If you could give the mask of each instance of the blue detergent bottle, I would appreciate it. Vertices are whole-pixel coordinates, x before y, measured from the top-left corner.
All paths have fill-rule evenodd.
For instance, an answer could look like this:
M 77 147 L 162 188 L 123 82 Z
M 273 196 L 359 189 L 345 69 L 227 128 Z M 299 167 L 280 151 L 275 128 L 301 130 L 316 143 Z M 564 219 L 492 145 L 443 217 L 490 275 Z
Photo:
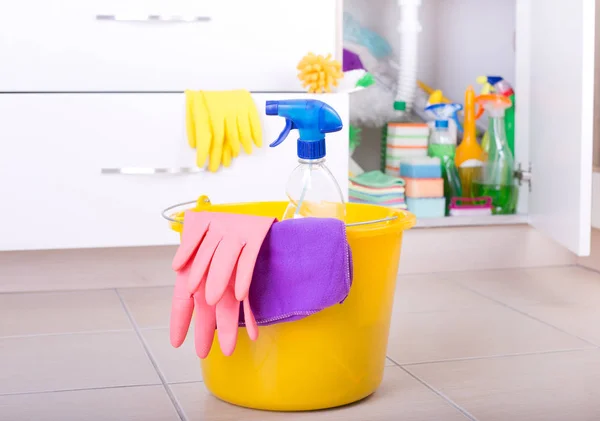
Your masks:
M 340 186 L 331 172 L 325 164 L 326 151 L 325 134 L 340 131 L 343 126 L 341 118 L 331 106 L 319 100 L 309 99 L 305 100 L 282 100 L 266 101 L 266 114 L 280 116 L 286 119 L 285 127 L 277 139 L 269 147 L 276 147 L 284 141 L 292 130 L 297 129 L 300 136 L 297 142 L 297 152 L 299 164 L 291 174 L 286 186 L 286 192 L 289 202 L 282 219 L 310 217 L 333 218 L 345 220 L 345 201 Z

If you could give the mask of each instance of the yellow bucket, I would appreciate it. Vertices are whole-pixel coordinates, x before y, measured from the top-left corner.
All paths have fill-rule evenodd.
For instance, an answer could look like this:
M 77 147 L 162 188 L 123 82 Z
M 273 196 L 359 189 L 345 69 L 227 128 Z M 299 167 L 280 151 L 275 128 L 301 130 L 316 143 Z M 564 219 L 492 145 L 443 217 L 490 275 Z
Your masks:
M 209 356 L 201 362 L 204 381 L 209 391 L 221 400 L 240 406 L 262 410 L 293 411 L 314 410 L 335 407 L 358 401 L 374 393 L 382 381 L 403 232 L 415 225 L 415 217 L 408 212 L 370 205 L 347 204 L 347 234 L 353 255 L 354 277 L 349 297 L 343 302 L 299 321 L 260 327 L 259 339 L 253 343 L 244 331 L 240 331 L 236 348 L 233 356 L 225 357 L 219 350 L 217 335 Z M 195 210 L 281 217 L 287 204 L 283 202 L 275 202 L 211 205 L 207 198 L 201 197 Z M 173 219 L 165 214 L 180 204 L 163 211 L 168 220 L 181 221 L 183 214 L 178 212 Z M 170 222 L 173 230 L 181 232 L 181 222 Z

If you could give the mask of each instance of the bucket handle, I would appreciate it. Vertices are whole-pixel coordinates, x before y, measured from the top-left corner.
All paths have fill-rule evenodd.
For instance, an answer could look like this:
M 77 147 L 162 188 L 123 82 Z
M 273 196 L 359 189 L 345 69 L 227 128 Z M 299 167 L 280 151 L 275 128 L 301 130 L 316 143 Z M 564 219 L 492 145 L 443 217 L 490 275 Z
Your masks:
M 178 223 L 183 225 L 183 222 L 174 218 L 169 215 L 174 210 L 181 207 L 193 205 L 199 205 L 200 208 L 210 206 L 210 201 L 207 196 L 202 196 L 197 200 L 179 203 L 168 207 L 161 212 L 161 216 L 168 221 L 174 223 Z M 347 224 L 346 223 L 346 227 L 364 226 L 374 224 L 394 221 L 398 219 L 398 215 L 394 215 L 389 217 L 377 219 L 369 221 L 358 222 Z

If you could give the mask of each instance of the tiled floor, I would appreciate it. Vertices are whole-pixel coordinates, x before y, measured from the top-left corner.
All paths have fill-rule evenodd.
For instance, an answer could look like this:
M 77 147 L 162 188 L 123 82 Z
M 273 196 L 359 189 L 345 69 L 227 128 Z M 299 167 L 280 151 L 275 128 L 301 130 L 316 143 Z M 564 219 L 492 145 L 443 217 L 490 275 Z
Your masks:
M 580 267 L 549 268 L 445 273 L 399 277 L 384 380 L 378 392 L 363 402 L 343 408 L 312 413 L 282 414 L 251 411 L 226 404 L 210 396 L 204 387 L 191 340 L 178 350 L 172 349 L 167 338 L 171 288 L 157 282 L 158 272 L 151 268 L 136 268 L 137 280 L 120 282 L 133 288 L 91 290 L 90 285 L 104 286 L 89 273 L 73 274 L 56 287 L 64 292 L 0 293 L 0 421 L 41 420 L 222 420 L 411 420 L 554 421 L 596 421 L 600 419 L 600 274 Z M 78 291 L 73 284 L 81 279 L 86 284 Z M 13 292 L 19 288 L 14 281 L 6 288 Z M 105 273 L 117 275 L 117 269 L 108 267 Z M 41 262 L 51 272 L 52 262 Z

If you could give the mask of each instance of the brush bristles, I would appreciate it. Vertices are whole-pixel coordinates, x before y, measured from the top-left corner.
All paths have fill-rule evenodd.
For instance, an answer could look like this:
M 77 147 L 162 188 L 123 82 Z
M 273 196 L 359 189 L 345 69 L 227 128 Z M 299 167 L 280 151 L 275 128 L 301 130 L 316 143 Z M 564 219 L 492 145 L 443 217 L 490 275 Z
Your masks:
M 341 69 L 341 64 L 337 61 L 332 59 L 331 54 L 325 56 L 309 53 L 301 60 L 297 66 L 297 70 L 299 70 L 298 77 L 302 82 L 303 87 L 307 89 L 309 93 L 316 93 L 331 92 L 332 87 L 338 86 L 338 80 L 343 77 L 343 73 Z

